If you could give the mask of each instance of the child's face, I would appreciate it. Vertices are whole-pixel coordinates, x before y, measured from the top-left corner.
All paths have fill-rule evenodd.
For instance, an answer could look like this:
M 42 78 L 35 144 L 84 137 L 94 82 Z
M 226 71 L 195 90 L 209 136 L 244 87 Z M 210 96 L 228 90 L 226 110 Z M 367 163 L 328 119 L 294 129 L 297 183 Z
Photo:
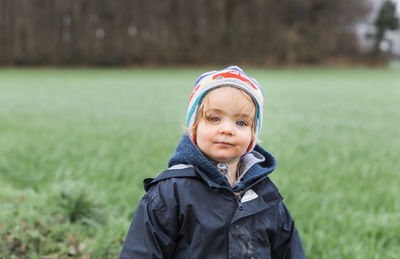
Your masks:
M 208 95 L 204 105 L 204 116 L 200 116 L 198 125 L 196 131 L 196 143 L 199 148 L 206 156 L 215 161 L 220 162 L 230 163 L 238 161 L 241 156 L 245 154 L 252 140 L 252 124 L 254 123 L 255 109 L 254 103 L 246 97 L 238 89 L 231 87 L 222 87 L 211 91 Z

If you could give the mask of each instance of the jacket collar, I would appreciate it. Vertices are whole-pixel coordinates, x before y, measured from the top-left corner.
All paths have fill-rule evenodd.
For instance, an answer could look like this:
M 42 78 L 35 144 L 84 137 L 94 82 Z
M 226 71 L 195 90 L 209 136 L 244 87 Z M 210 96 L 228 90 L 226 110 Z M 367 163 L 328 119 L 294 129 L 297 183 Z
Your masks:
M 225 176 L 220 173 L 217 169 L 203 154 L 199 149 L 190 139 L 187 135 L 184 135 L 177 146 L 174 154 L 170 159 L 168 163 L 168 167 L 180 164 L 191 164 L 201 170 L 204 174 L 202 177 L 212 181 L 211 185 L 215 185 L 221 187 L 226 187 L 235 192 L 243 191 L 245 188 L 253 183 L 258 179 L 271 173 L 276 168 L 276 161 L 274 157 L 260 146 L 256 145 L 254 149 L 254 154 L 250 153 L 247 156 L 251 154 L 263 158 L 259 159 L 260 162 L 252 165 L 248 170 L 242 173 L 241 180 L 232 188 Z

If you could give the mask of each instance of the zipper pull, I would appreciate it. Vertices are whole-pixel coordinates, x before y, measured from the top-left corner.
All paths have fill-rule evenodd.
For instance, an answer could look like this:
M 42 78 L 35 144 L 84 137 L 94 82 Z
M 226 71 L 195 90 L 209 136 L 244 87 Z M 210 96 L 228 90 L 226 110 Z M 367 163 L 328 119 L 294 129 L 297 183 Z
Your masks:
M 243 210 L 243 205 L 241 201 L 240 200 L 238 195 L 235 195 L 235 199 L 236 199 L 238 205 L 238 209 L 241 210 Z

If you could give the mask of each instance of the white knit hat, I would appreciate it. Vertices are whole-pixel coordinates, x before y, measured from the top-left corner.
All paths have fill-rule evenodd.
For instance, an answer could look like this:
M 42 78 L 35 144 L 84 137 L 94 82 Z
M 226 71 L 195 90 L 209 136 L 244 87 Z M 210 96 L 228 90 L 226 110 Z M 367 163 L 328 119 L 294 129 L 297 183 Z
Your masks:
M 261 130 L 262 124 L 264 105 L 263 91 L 257 81 L 244 73 L 242 69 L 237 66 L 231 66 L 227 68 L 219 71 L 212 71 L 204 73 L 196 80 L 194 89 L 191 94 L 189 101 L 189 105 L 186 120 L 186 127 L 189 128 L 193 127 L 197 119 L 197 111 L 202 99 L 209 91 L 221 86 L 230 86 L 235 87 L 244 91 L 251 97 L 256 105 L 256 122 L 254 128 L 255 139 L 258 139 Z M 250 145 L 248 151 L 251 151 L 254 147 L 257 141 L 253 141 Z M 194 136 L 191 137 L 194 141 Z

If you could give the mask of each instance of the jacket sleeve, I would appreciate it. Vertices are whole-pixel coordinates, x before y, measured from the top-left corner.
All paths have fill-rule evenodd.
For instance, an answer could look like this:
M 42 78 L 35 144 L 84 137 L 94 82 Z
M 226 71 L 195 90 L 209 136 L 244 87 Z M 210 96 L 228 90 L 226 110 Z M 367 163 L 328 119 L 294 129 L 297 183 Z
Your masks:
M 273 259 L 304 259 L 306 258 L 299 235 L 295 226 L 294 221 L 285 205 L 282 200 L 279 205 L 279 214 L 278 227 L 275 239 L 272 245 L 272 250 L 271 255 Z
M 140 202 L 136 210 L 119 258 L 123 259 L 128 258 L 133 258 L 137 259 L 144 258 L 148 259 L 149 258 L 155 259 L 162 258 L 172 258 L 176 246 L 177 232 L 178 225 L 173 216 L 169 214 L 168 209 L 158 194 L 149 196 L 147 192 Z

